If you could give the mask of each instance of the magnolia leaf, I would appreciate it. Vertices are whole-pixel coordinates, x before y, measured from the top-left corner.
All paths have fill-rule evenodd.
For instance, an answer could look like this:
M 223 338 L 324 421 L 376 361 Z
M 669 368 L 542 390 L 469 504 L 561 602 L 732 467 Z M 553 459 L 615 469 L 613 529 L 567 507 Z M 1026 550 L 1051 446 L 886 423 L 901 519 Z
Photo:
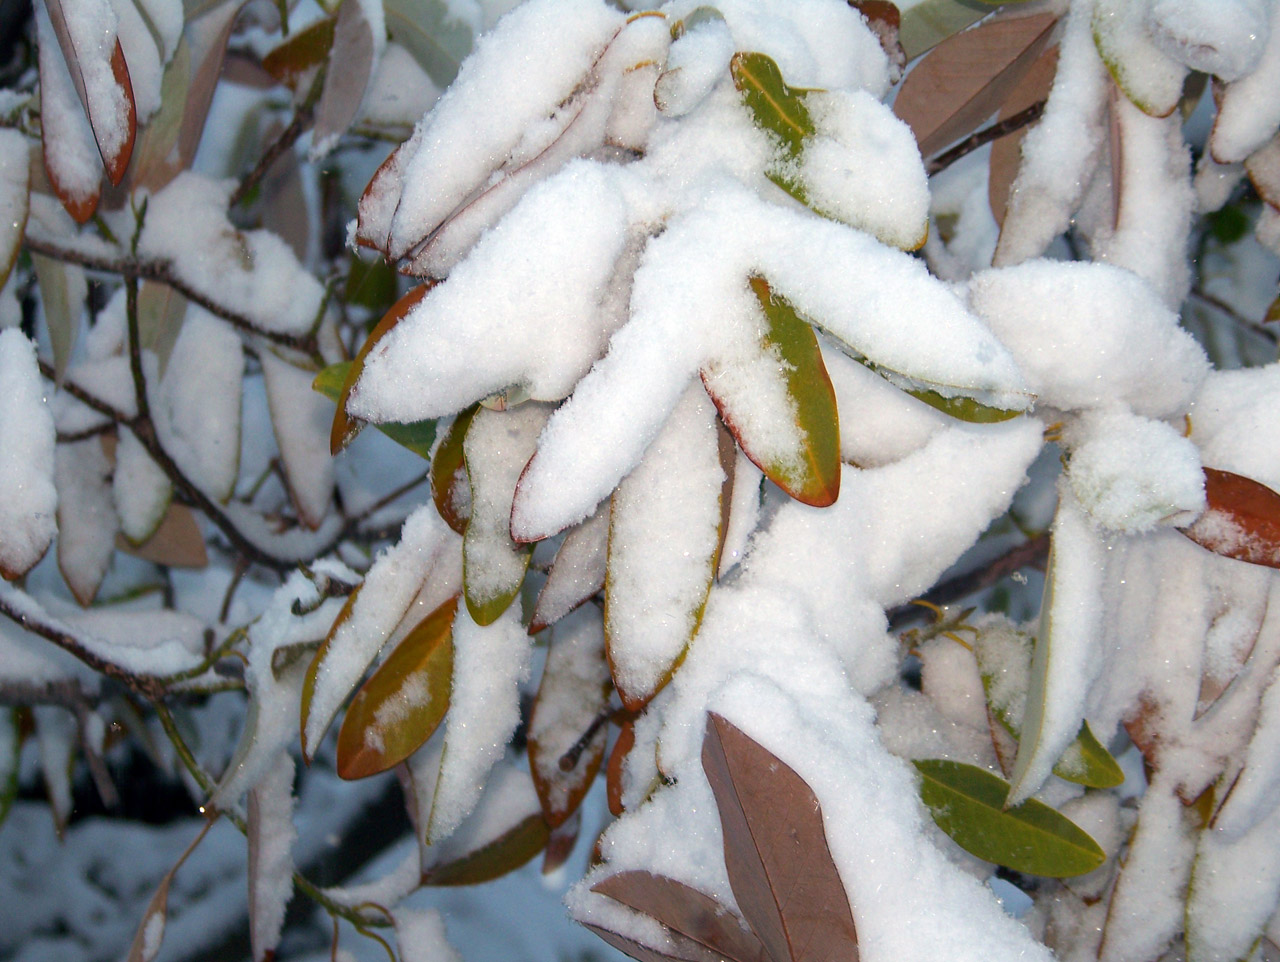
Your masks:
M 807 784 L 789 766 L 718 714 L 709 713 L 702 749 L 702 764 L 715 797 L 723 829 L 725 862 L 732 891 L 742 913 L 772 959 L 796 962 L 820 962 L 840 958 L 856 962 L 858 955 L 856 931 L 845 889 L 828 849 L 820 803 Z
M 249 791 L 246 810 L 248 853 L 248 905 L 252 958 L 258 962 L 272 962 L 283 930 L 287 904 L 293 893 L 293 860 L 290 849 L 297 836 L 293 823 L 295 763 L 288 751 L 281 751 L 275 762 L 260 781 Z
M 803 151 L 805 140 L 813 136 L 816 128 L 805 101 L 807 89 L 790 87 L 785 82 L 776 61 L 764 54 L 738 52 L 731 59 L 730 70 L 735 84 L 756 125 L 776 137 L 788 161 L 796 161 Z M 781 169 L 771 169 L 767 173 L 773 181 L 802 203 L 807 203 L 807 195 L 802 183 Z
M 0 129 L 0 290 L 4 287 L 18 255 L 25 231 L 29 207 L 29 150 L 26 138 L 18 130 Z
M 17 708 L 10 708 L 0 712 L 0 826 L 2 826 L 17 794 L 19 786 L 19 756 L 22 742 Z
M 628 719 L 622 725 L 619 734 L 609 755 L 606 772 L 607 801 L 610 813 L 616 818 L 624 813 L 622 777 L 627 756 L 635 744 L 634 720 Z
M 604 589 L 607 568 L 610 503 L 604 501 L 589 518 L 568 531 L 554 559 L 535 604 L 529 627 L 530 634 L 534 634 L 552 625 Z
M 131 178 L 135 185 L 157 192 L 175 176 L 181 168 L 170 160 L 174 148 L 177 144 L 185 119 L 184 115 L 192 82 L 192 64 L 191 47 L 184 35 L 163 73 L 160 90 L 160 106 L 147 123 L 138 139 Z
M 165 874 L 152 897 L 144 914 L 129 951 L 126 962 L 152 962 L 161 948 L 167 916 L 167 899 L 174 876 L 214 824 L 214 820 L 208 820 L 171 869 Z
M 343 288 L 342 301 L 348 305 L 357 305 L 368 308 L 381 316 L 396 301 L 397 283 L 397 274 L 383 257 L 365 258 L 355 251 L 351 251 L 348 261 L 348 272 Z
M 391 226 L 398 203 L 405 165 L 412 156 L 415 143 L 412 139 L 397 145 L 377 168 L 362 192 L 357 205 L 357 225 L 355 235 L 358 246 L 370 248 L 388 256 Z
M 124 177 L 133 150 L 137 125 L 137 111 L 125 56 L 117 35 L 118 20 L 108 0 L 73 0 L 68 5 L 61 0 L 45 0 L 44 4 L 75 88 L 88 119 L 110 182 L 117 186 Z
M 53 705 L 34 705 L 30 710 L 35 729 L 35 737 L 41 774 L 55 829 L 59 839 L 63 839 L 73 807 L 72 783 L 71 779 L 78 740 L 78 726 L 76 718 L 69 710 Z
M 423 885 L 441 886 L 470 885 L 491 881 L 515 870 L 529 861 L 547 846 L 550 835 L 550 829 L 540 814 L 531 814 L 498 837 L 480 848 L 454 860 L 431 866 L 424 870 L 421 881 Z
M 580 835 L 582 818 L 580 806 L 569 818 L 550 831 L 548 841 L 543 853 L 541 872 L 544 876 L 552 875 L 564 866 L 575 848 Z
M 168 475 L 154 460 L 133 431 L 121 426 L 118 431 L 114 454 L 115 466 L 112 479 L 114 501 L 119 519 L 121 534 L 131 543 L 140 544 L 146 541 L 155 533 L 165 516 L 173 493 L 173 485 Z
M 92 217 L 100 201 L 102 177 L 100 157 L 90 124 L 87 120 L 44 4 L 37 4 L 35 8 L 41 109 L 41 141 L 43 166 L 51 189 L 76 223 L 84 224 Z
M 88 286 L 83 269 L 76 265 L 63 263 L 32 252 L 31 256 L 37 279 L 46 327 L 52 348 L 56 381 L 60 384 L 64 378 L 70 358 L 76 344 L 80 318 L 88 293 Z
M 595 606 L 586 606 L 564 620 L 554 633 L 529 722 L 528 747 L 530 770 L 546 822 L 554 830 L 576 812 L 603 763 L 608 727 L 602 723 L 610 699 L 609 667 L 605 658 L 603 620 Z
M 989 204 L 998 225 L 1003 225 L 1010 193 L 1020 165 L 1022 143 L 1030 127 L 1025 126 L 992 142 L 989 164 L 988 187 Z M 1059 47 L 1055 43 L 1043 52 L 1008 96 L 1000 110 L 998 120 L 1005 121 L 1038 103 L 1047 100 L 1057 68 Z
M 55 454 L 55 481 L 58 493 L 57 514 L 57 556 L 59 568 L 68 586 L 79 603 L 84 606 L 91 604 L 110 564 L 118 528 L 110 481 L 111 468 L 98 437 L 91 437 L 83 441 L 58 445 Z
M 316 110 L 316 120 L 313 132 L 313 151 L 323 151 L 345 132 L 356 116 L 375 68 L 381 45 L 374 36 L 362 0 L 343 0 L 338 8 L 329 58 L 330 68 L 326 70 L 322 92 Z
M 193 68 L 180 130 L 178 136 L 178 155 L 179 169 L 186 169 L 190 166 L 201 140 L 214 94 L 219 84 L 228 41 L 245 0 L 214 0 L 215 6 L 197 19 L 194 13 L 188 12 L 187 38 L 191 44 L 191 60 Z
M 184 296 L 169 286 L 155 281 L 143 281 L 139 287 L 137 307 L 140 345 L 155 354 L 159 365 L 159 372 L 162 378 L 178 341 L 187 314 L 188 302 Z
M 330 435 L 330 453 L 335 456 L 351 442 L 362 427 L 361 422 L 349 417 L 346 412 L 347 400 L 362 372 L 365 359 L 374 345 L 394 327 L 412 308 L 416 306 L 435 284 L 427 283 L 414 288 L 399 299 L 375 326 L 351 363 L 342 383 Z
M 310 389 L 314 375 L 306 369 L 296 366 L 269 349 L 261 349 L 259 353 L 265 391 L 273 430 L 280 456 L 280 462 L 290 498 L 302 523 L 312 530 L 318 529 L 328 513 L 335 487 L 334 461 L 328 449 L 327 438 L 330 419 L 327 402 Z
M 303 29 L 293 33 L 263 57 L 262 66 L 277 82 L 296 90 L 304 78 L 327 61 L 334 44 L 335 32 L 335 17 L 328 17 L 313 22 Z
M 956 34 L 941 43 L 905 77 L 894 104 L 894 113 L 911 127 L 926 158 L 976 129 L 1000 107 L 1030 69 L 1046 45 L 1058 18 L 1053 13 L 1042 14 L 996 18 L 978 27 Z
M 990 9 L 979 0 L 921 0 L 902 12 L 899 33 L 899 37 L 908 61 L 916 58 L 989 14 Z
M 921 797 L 937 825 L 962 848 L 979 858 L 1028 874 L 1058 878 L 1084 874 L 1099 867 L 1107 857 L 1100 846 L 1069 819 L 1033 798 L 1007 810 L 1003 806 L 1010 787 L 1003 779 L 979 767 L 946 760 L 918 760 L 913 763 L 921 775 Z
M 889 60 L 891 81 L 895 83 L 900 79 L 905 68 L 908 58 L 900 39 L 902 15 L 897 5 L 889 0 L 849 0 L 850 5 L 863 15 L 869 28 L 876 37 Z
M 769 962 L 770 957 L 763 945 L 743 919 L 713 898 L 679 881 L 640 870 L 629 870 L 612 875 L 595 884 L 590 891 L 605 895 L 660 922 L 663 926 L 711 950 L 716 956 L 739 962 Z
M 615 949 L 642 962 L 726 962 L 723 956 L 707 949 L 698 943 L 663 927 L 663 941 L 666 951 L 660 951 L 621 934 L 595 924 L 583 922 L 582 924 Z
M 817 506 L 831 505 L 838 497 L 841 473 L 838 417 L 835 395 L 813 330 L 786 300 L 773 295 L 765 279 L 753 276 L 749 283 L 763 310 L 764 326 L 757 354 L 748 360 L 722 359 L 702 369 L 702 381 L 725 422 L 746 455 L 776 484 L 798 501 Z M 785 396 L 785 411 L 790 424 L 761 417 L 761 398 L 769 396 L 759 382 L 772 376 Z M 787 438 L 785 446 L 778 443 L 780 438 Z
M 973 423 L 999 423 L 1019 416 L 1026 412 L 1019 410 L 1001 409 L 984 404 L 970 397 L 960 396 L 948 397 L 933 389 L 905 389 L 905 392 L 947 415 L 962 421 Z
M 479 408 L 478 404 L 469 407 L 455 415 L 450 427 L 431 459 L 430 476 L 432 498 L 438 512 L 453 531 L 464 536 L 471 513 L 471 494 L 463 450 L 464 441 L 472 420 Z
M 1280 494 L 1259 482 L 1234 473 L 1206 467 L 1204 471 L 1207 509 L 1195 522 L 1181 530 L 1187 537 L 1216 554 L 1267 567 L 1280 568 Z
M 1167 54 L 1154 40 L 1149 20 L 1151 0 L 1098 0 L 1093 10 L 1092 29 L 1098 52 L 1118 86 L 1128 99 L 1144 113 L 1157 117 L 1168 116 L 1179 104 L 1188 67 Z
M 194 511 L 188 506 L 178 503 L 170 503 L 162 519 L 149 538 L 138 544 L 131 543 L 122 535 L 117 537 L 116 547 L 130 555 L 162 566 L 199 569 L 208 566 L 208 556 L 204 537 Z
M 482 627 L 494 623 L 520 592 L 533 546 L 515 543 L 510 536 L 511 505 L 519 475 L 535 451 L 537 439 L 553 408 L 548 404 L 527 403 L 502 413 L 482 407 L 473 417 L 462 444 L 471 494 L 471 515 L 463 540 L 463 566 L 466 603 L 473 619 Z
M 48 399 L 49 389 L 39 370 L 36 345 L 18 328 L 0 331 L 0 426 L 0 477 L 4 478 L 6 493 L 0 504 L 0 577 L 15 581 L 37 565 L 45 555 L 56 532 L 57 493 L 55 471 L 58 446 L 54 419 Z
M 343 779 L 357 779 L 388 770 L 408 757 L 431 736 L 443 719 L 449 707 L 453 663 L 452 626 L 458 599 L 454 596 L 432 612 L 407 635 L 355 695 L 348 709 L 337 741 L 337 772 Z
M 644 706 L 671 678 L 697 632 L 718 565 L 722 518 L 720 503 L 724 474 L 720 464 L 715 409 L 695 383 L 677 404 L 657 438 L 649 445 L 640 464 L 618 485 L 611 502 L 605 598 L 605 624 L 607 651 L 614 682 L 625 707 L 634 711 Z
M 472 27 L 454 13 L 454 8 L 445 0 L 384 0 L 386 23 L 391 40 L 406 48 L 436 85 L 444 89 L 453 81 L 462 62 L 471 51 L 474 40 Z

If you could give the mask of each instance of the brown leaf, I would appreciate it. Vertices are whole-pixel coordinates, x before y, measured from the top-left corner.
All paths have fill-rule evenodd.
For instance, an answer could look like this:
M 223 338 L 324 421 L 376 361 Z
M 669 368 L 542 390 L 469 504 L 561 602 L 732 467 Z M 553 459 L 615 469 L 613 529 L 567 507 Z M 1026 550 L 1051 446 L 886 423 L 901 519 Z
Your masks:
M 1217 554 L 1258 565 L 1280 568 L 1280 494 L 1252 479 L 1229 472 L 1206 467 L 1204 471 L 1207 509 L 1191 526 L 1180 529 L 1187 537 Z
M 551 830 L 544 853 L 541 871 L 543 875 L 550 875 L 562 867 L 572 853 L 580 834 L 581 824 L 581 809 L 579 808 L 566 820 Z
M 534 634 L 554 624 L 604 589 L 606 575 L 610 505 L 606 500 L 587 520 L 569 530 L 549 569 L 547 579 L 539 593 L 529 627 L 529 633 Z
M 632 870 L 612 875 L 593 886 L 592 891 L 605 895 L 659 921 L 663 925 L 709 949 L 718 956 L 737 962 L 768 962 L 769 957 L 764 946 L 741 918 L 713 898 L 676 880 L 640 870 Z
M 1021 162 L 1021 145 L 1030 125 L 994 141 L 991 150 L 989 166 L 989 204 L 998 225 L 1003 225 L 1009 194 Z M 1059 47 L 1055 44 L 1044 51 L 1009 95 L 999 113 L 999 120 L 1003 121 L 1047 98 L 1056 72 Z
M 739 908 L 775 962 L 824 962 L 835 959 L 857 960 L 858 955 L 856 931 L 847 896 L 827 844 L 820 805 L 810 788 L 789 766 L 718 714 L 709 712 L 702 750 L 702 765 L 713 790 L 721 818 L 727 873 Z
M 172 881 L 178 870 L 214 824 L 214 820 L 209 820 L 171 869 L 165 874 L 150 901 L 139 926 L 127 957 L 127 962 L 152 962 L 161 947 L 167 912 L 167 898 Z
M 642 944 L 620 934 L 590 923 L 583 923 L 585 927 L 592 931 L 603 940 L 618 950 L 642 962 L 724 962 L 723 957 L 705 948 L 692 940 L 666 929 L 669 952 L 664 952 Z
M 188 23 L 187 37 L 191 45 L 191 62 L 194 66 L 186 96 L 186 104 L 178 137 L 178 152 L 179 170 L 190 166 L 200 142 L 214 94 L 218 86 L 229 39 L 240 11 L 247 0 L 225 0 L 197 18 L 193 17 Z
M 866 18 L 869 27 L 878 40 L 889 60 L 892 82 L 897 82 L 906 66 L 907 56 L 899 39 L 901 15 L 897 6 L 888 0 L 848 0 L 849 4 Z
M 987 118 L 994 114 L 1030 69 L 1046 45 L 1058 18 L 1052 13 L 997 17 L 975 28 L 957 34 L 940 43 L 904 80 L 893 109 L 915 132 L 923 156 L 928 157 L 976 129 Z
M 295 32 L 263 57 L 262 66 L 276 81 L 296 90 L 313 70 L 325 63 L 335 42 L 335 18 L 329 17 L 314 22 L 301 30 Z
M 430 477 L 432 497 L 438 513 L 450 528 L 458 534 L 465 536 L 470 514 L 470 486 L 463 451 L 463 446 L 468 428 L 480 406 L 476 404 L 455 415 L 448 431 L 437 447 L 431 462 Z
M 610 813 L 617 818 L 624 813 L 622 798 L 622 781 L 623 765 L 627 755 L 635 745 L 634 721 L 629 719 L 623 722 L 620 732 L 610 753 L 606 769 L 607 800 Z
M 333 31 L 332 47 L 322 92 L 317 108 L 312 142 L 319 145 L 344 133 L 356 116 L 374 69 L 375 44 L 370 24 L 365 16 L 363 4 L 357 0 L 345 0 L 339 6 Z
M 160 565 L 197 569 L 207 567 L 208 557 L 204 538 L 192 508 L 179 503 L 171 503 L 160 524 L 148 539 L 140 544 L 134 545 L 121 534 L 116 534 L 116 547 L 126 553 Z

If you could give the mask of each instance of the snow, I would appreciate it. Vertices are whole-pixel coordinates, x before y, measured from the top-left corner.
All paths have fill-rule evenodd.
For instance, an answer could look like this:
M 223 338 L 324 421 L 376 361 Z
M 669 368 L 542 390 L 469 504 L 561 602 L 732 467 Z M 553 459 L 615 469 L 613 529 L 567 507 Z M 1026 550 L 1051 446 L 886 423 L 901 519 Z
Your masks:
M 1265 46 L 1253 71 L 1229 84 L 1223 90 L 1209 144 L 1213 156 L 1220 163 L 1240 162 L 1264 144 L 1275 132 L 1280 123 L 1280 106 L 1272 95 L 1280 78 L 1280 5 L 1271 3 L 1270 27 Z
M 1153 0 L 1095 0 L 1093 19 L 1093 35 L 1099 52 L 1119 87 L 1136 106 L 1146 113 L 1156 117 L 1166 117 L 1176 106 L 1181 94 L 1187 68 L 1166 54 L 1154 41 L 1149 24 Z
M 118 429 L 112 485 L 113 500 L 120 522 L 121 532 L 136 545 L 145 541 L 158 527 L 169 505 L 172 493 L 172 484 L 168 476 L 154 461 L 134 433 L 127 428 L 122 427 Z
M 103 157 L 111 165 L 116 157 L 123 152 L 132 134 L 126 121 L 129 113 L 127 101 L 133 97 L 132 91 L 117 82 L 113 72 L 112 61 L 120 22 L 109 0 L 83 0 L 74 4 L 60 5 L 67 33 L 83 83 L 82 99 Z
M 686 115 L 701 103 L 728 70 L 730 61 L 735 51 L 733 37 L 724 19 L 707 18 L 696 23 L 675 40 L 669 49 L 666 66 L 656 82 L 653 97 L 660 111 L 669 117 L 680 117 Z
M 54 480 L 59 494 L 57 506 L 58 536 L 57 547 L 58 565 L 77 600 L 86 606 L 92 601 L 111 561 L 118 525 L 110 485 L 110 465 L 96 436 L 86 440 L 57 446 L 54 462 Z
M 54 485 L 54 422 L 36 363 L 35 347 L 20 330 L 0 330 L 0 382 L 6 386 L 0 401 L 0 489 L 6 493 L 0 501 L 0 572 L 7 578 L 18 577 L 35 565 L 45 553 L 56 531 L 57 490 Z
M 186 170 L 149 199 L 146 218 L 138 243 L 139 255 L 168 263 L 178 278 L 218 304 L 249 319 L 266 331 L 305 335 L 317 321 L 324 293 L 323 285 L 299 264 L 290 247 L 277 235 L 265 230 L 237 231 L 227 219 L 227 205 L 234 184 L 228 181 L 216 181 Z
M 46 168 L 60 198 L 69 198 L 74 207 L 91 209 L 96 204 L 103 172 L 92 130 L 79 100 L 43 3 L 35 8 L 41 83 L 41 111 L 43 155 Z
M 1269 9 L 1274 5 L 1265 0 L 1175 0 L 1153 0 L 1147 15 L 1153 41 L 1170 56 L 1182 61 L 1191 69 L 1211 74 L 1228 83 L 1254 72 L 1259 63 L 1270 34 Z
M 461 957 L 447 941 L 444 921 L 438 909 L 432 909 L 420 911 L 401 909 L 394 914 L 397 943 L 403 962 L 461 962 Z
M 609 505 L 603 505 L 593 515 L 567 533 L 538 596 L 531 619 L 530 625 L 551 625 L 604 588 L 609 530 Z
M 291 756 L 282 751 L 262 779 L 249 794 L 248 819 L 250 846 L 249 899 L 252 958 L 261 960 L 277 949 L 285 919 L 285 911 L 294 889 L 292 848 L 297 835 L 293 822 L 295 765 Z

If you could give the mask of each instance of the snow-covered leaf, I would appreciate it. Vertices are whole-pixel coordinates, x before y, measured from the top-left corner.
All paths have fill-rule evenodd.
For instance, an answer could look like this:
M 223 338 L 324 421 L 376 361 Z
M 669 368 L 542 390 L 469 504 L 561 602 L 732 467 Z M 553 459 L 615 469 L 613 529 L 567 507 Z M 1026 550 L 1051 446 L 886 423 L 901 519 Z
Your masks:
M 115 466 L 112 479 L 113 498 L 120 524 L 121 533 L 132 543 L 139 544 L 146 541 L 156 532 L 168 509 L 173 489 L 172 483 L 161 467 L 157 465 L 136 435 L 129 428 L 121 427 L 118 432 L 115 450 Z
M 1280 9 L 1270 3 L 1270 29 L 1250 39 L 1255 43 L 1265 35 L 1265 45 L 1261 52 L 1253 51 L 1252 56 L 1258 57 L 1256 69 L 1226 84 L 1220 91 L 1218 109 L 1208 146 L 1218 163 L 1238 163 L 1263 146 L 1275 133 L 1280 121 L 1280 104 L 1271 95 L 1280 79 Z M 1245 23 L 1243 16 L 1236 25 Z
M 763 277 L 750 279 L 750 287 L 759 301 L 764 321 L 758 345 L 746 345 L 747 356 L 721 356 L 701 370 L 702 381 L 725 423 L 746 454 L 773 481 L 794 498 L 818 506 L 827 506 L 838 498 L 840 474 L 839 430 L 835 396 L 813 331 L 786 301 L 775 297 Z
M 607 705 L 610 687 L 608 665 L 605 658 L 603 621 L 595 606 L 585 606 L 561 622 L 554 632 L 529 724 L 528 747 L 531 771 L 547 825 L 557 829 L 577 810 L 603 762 L 608 728 L 597 720 Z
M 566 533 L 565 538 L 553 561 L 544 584 L 539 593 L 529 625 L 530 634 L 536 633 L 555 623 L 602 590 L 606 579 L 609 524 L 609 509 L 607 504 L 600 507 L 593 515 Z
M 504 412 L 481 408 L 471 420 L 463 445 L 471 496 L 471 513 L 462 545 L 467 609 L 479 625 L 490 625 L 508 608 L 521 589 L 532 548 L 512 542 L 510 531 L 511 504 L 520 474 L 534 452 L 537 438 L 551 412 L 548 405 L 527 403 Z
M 77 745 L 78 726 L 75 716 L 63 707 L 51 705 L 34 705 L 31 709 L 35 727 L 35 740 L 38 751 L 40 769 L 56 830 L 60 838 L 64 835 L 73 806 L 72 785 L 72 771 Z
M 373 426 L 397 443 L 424 458 L 429 457 L 436 432 L 436 420 L 429 419 L 407 424 L 395 422 L 378 423 Z M 316 374 L 311 383 L 311 388 L 336 403 L 341 399 L 344 385 L 348 375 L 355 362 L 351 361 L 342 361 L 324 368 Z M 332 424 L 326 413 L 325 422 L 329 437 L 326 453 L 331 457 Z
M 6 493 L 0 500 L 0 575 L 10 580 L 21 577 L 43 557 L 56 531 L 55 442 L 54 421 L 44 397 L 45 390 L 36 362 L 36 348 L 19 329 L 0 331 L 0 382 L 5 386 L 0 395 L 0 489 Z
M 291 755 L 282 751 L 264 777 L 248 794 L 247 817 L 249 912 L 252 957 L 255 962 L 272 962 L 281 937 L 287 905 L 293 893 L 293 859 L 291 850 L 297 834 L 293 822 L 295 765 Z
M 729 880 L 737 905 L 771 959 L 804 962 L 858 957 L 858 939 L 846 891 L 828 847 L 821 806 L 809 786 L 789 766 L 720 715 L 708 713 L 701 755 L 703 768 L 715 796 L 722 826 L 724 855 Z
M 132 183 L 150 190 L 158 190 L 176 175 L 178 169 L 172 158 L 184 121 L 184 116 L 192 81 L 191 45 L 182 36 L 171 59 L 164 69 L 160 87 L 160 105 L 138 138 L 133 164 Z
M 1178 104 L 1187 72 L 1186 67 L 1170 57 L 1155 43 L 1150 31 L 1149 22 L 1152 0 L 1098 0 L 1093 13 L 1093 34 L 1101 57 L 1118 85 L 1132 103 L 1149 115 L 1160 117 L 1169 115 Z
M 209 820 L 169 871 L 164 875 L 151 898 L 143 915 L 127 956 L 127 962 L 153 962 L 160 950 L 166 926 L 169 891 L 176 873 L 194 849 L 203 839 L 214 822 Z
M 461 962 L 461 958 L 446 939 L 444 921 L 438 909 L 417 910 L 399 907 L 393 913 L 393 917 L 400 957 L 405 962 Z
M 1022 145 L 1028 129 L 1024 127 L 1013 133 L 997 139 L 991 146 L 988 180 L 989 203 L 997 224 L 1003 224 L 1011 190 L 1021 162 Z M 1000 110 L 998 120 L 1003 122 L 1041 101 L 1047 100 L 1058 65 L 1059 47 L 1055 44 L 1045 49 L 1006 98 Z
M 911 127 L 926 158 L 976 129 L 983 121 L 995 114 L 1027 74 L 1047 44 L 1058 18 L 1050 12 L 1032 15 L 996 18 L 975 28 L 955 34 L 942 42 L 906 76 L 894 104 L 894 112 Z
M 80 318 L 88 292 L 87 281 L 83 269 L 77 265 L 64 263 L 33 253 L 31 257 L 38 282 L 45 323 L 53 351 L 55 377 L 60 383 L 65 375 L 80 330 Z
M 126 553 L 153 563 L 170 567 L 203 568 L 208 564 L 208 555 L 204 537 L 194 511 L 186 505 L 171 502 L 157 527 L 145 541 L 136 545 L 123 538 L 117 539 L 117 547 Z
M 58 492 L 57 516 L 58 524 L 57 554 L 59 567 L 68 586 L 81 605 L 88 606 L 93 600 L 110 563 L 118 528 L 110 481 L 111 468 L 98 437 L 92 437 L 82 441 L 57 446 L 55 457 L 55 481 Z
M 337 772 L 346 779 L 362 778 L 386 770 L 403 761 L 431 736 L 448 711 L 453 664 L 452 626 L 457 607 L 456 595 L 427 616 L 403 639 L 356 694 L 348 708 L 337 741 Z
M 668 682 L 697 632 L 716 571 L 722 524 L 721 498 L 725 475 L 721 467 L 714 408 L 696 383 L 690 387 L 637 468 L 619 486 L 612 499 L 605 592 L 605 625 L 609 663 L 616 687 L 626 707 L 637 710 Z
M 220 80 L 228 42 L 245 0 L 211 0 L 211 7 L 203 10 L 199 16 L 189 11 L 190 26 L 185 35 L 191 46 L 191 79 L 178 137 L 178 161 L 181 169 L 186 169 L 193 159 L 202 137 L 212 101 Z
M 383 0 L 387 26 L 391 39 L 406 48 L 422 68 L 441 89 L 448 87 L 457 74 L 462 62 L 471 51 L 477 25 L 458 15 L 460 10 L 444 0 Z
M 439 514 L 456 534 L 464 535 L 471 515 L 470 484 L 467 474 L 463 446 L 466 435 L 472 420 L 479 408 L 478 403 L 458 413 L 453 419 L 447 432 L 431 457 L 430 480 L 433 501 Z
M 301 520 L 313 530 L 319 527 L 328 512 L 334 488 L 333 460 L 328 447 L 330 420 L 327 401 L 311 389 L 313 374 L 288 362 L 267 348 L 259 351 L 271 420 L 290 494 Z
M 610 752 L 606 768 L 607 801 L 610 813 L 617 818 L 624 813 L 623 798 L 623 786 L 624 768 L 628 755 L 635 743 L 634 720 L 628 719 L 623 722 L 613 747 Z
M 412 308 L 420 302 L 433 285 L 424 284 L 411 289 L 393 305 L 372 330 L 347 370 L 342 381 L 330 434 L 330 452 L 335 456 L 349 444 L 362 427 L 361 422 L 351 417 L 346 410 L 349 397 L 363 370 L 365 360 L 372 348 L 398 324 Z
M 766 54 L 755 52 L 738 52 L 731 60 L 730 69 L 734 82 L 755 123 L 775 137 L 786 157 L 794 162 L 803 153 L 806 140 L 812 137 L 816 129 L 804 96 L 809 90 L 791 87 L 786 83 L 776 62 Z M 803 203 L 807 202 L 803 186 L 780 170 L 770 170 L 769 177 Z
M 0 130 L 0 288 L 4 287 L 18 255 L 26 226 L 29 204 L 29 150 L 26 138 L 18 130 Z
M 1063 815 L 1033 798 L 1008 809 L 1003 805 L 1010 789 L 1007 782 L 986 770 L 955 761 L 927 760 L 913 762 L 921 777 L 921 797 L 939 827 L 968 852 L 980 858 L 1024 873 L 1050 877 L 1068 877 L 1088 873 L 1104 862 L 1106 854 L 1091 837 Z
M 1280 134 L 1278 134 L 1247 158 L 1244 166 L 1251 182 L 1261 198 L 1274 207 L 1280 208 Z
M 87 222 L 97 208 L 101 194 L 102 164 L 90 126 L 78 97 L 44 4 L 36 4 L 36 19 L 41 100 L 41 141 L 43 165 L 54 193 L 77 224 Z
M 1280 495 L 1265 485 L 1238 474 L 1207 467 L 1204 471 L 1207 509 L 1194 523 L 1180 530 L 1198 544 L 1220 555 L 1268 567 L 1280 567 Z

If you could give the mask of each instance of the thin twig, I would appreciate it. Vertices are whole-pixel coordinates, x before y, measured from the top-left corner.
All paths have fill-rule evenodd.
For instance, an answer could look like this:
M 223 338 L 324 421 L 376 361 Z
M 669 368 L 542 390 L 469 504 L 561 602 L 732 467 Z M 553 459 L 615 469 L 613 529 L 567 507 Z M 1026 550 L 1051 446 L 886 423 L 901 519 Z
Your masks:
M 1240 326 L 1256 332 L 1262 336 L 1274 342 L 1277 340 L 1277 335 L 1270 329 L 1248 318 L 1227 302 L 1197 287 L 1188 291 L 1191 296 L 1220 312 Z
M 299 106 L 290 123 L 263 153 L 256 164 L 243 178 L 230 196 L 229 207 L 238 206 L 259 183 L 278 159 L 287 151 L 291 149 L 314 122 L 316 104 L 323 87 L 324 71 L 319 71 L 305 100 Z
M 1016 114 L 1010 117 L 975 132 L 963 141 L 931 160 L 926 167 L 927 176 L 932 176 L 952 165 L 963 157 L 990 142 L 1013 133 L 1034 122 L 1042 115 L 1046 104 L 1046 100 L 1040 100 Z

